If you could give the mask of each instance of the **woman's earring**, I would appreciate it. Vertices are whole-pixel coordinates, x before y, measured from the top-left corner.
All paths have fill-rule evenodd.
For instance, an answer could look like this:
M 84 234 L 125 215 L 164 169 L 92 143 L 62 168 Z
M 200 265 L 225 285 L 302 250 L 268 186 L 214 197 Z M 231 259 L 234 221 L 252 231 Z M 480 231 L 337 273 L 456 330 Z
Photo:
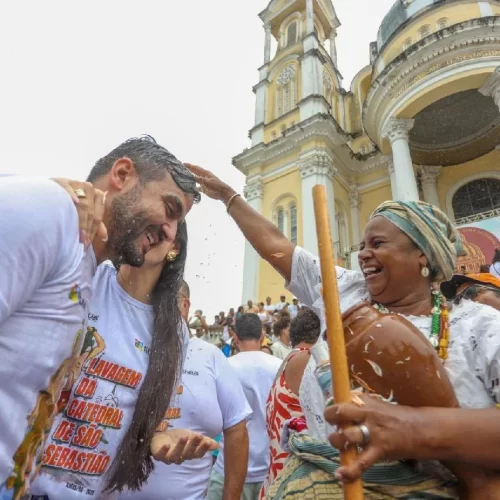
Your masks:
M 428 268 L 429 267 L 425 267 L 423 268 L 422 268 L 421 272 L 422 276 L 426 278 L 429 277 L 430 272 Z
M 171 262 L 175 261 L 175 260 L 177 256 L 176 252 L 172 251 L 171 251 L 169 252 L 168 252 L 165 258 L 165 259 L 167 262 Z

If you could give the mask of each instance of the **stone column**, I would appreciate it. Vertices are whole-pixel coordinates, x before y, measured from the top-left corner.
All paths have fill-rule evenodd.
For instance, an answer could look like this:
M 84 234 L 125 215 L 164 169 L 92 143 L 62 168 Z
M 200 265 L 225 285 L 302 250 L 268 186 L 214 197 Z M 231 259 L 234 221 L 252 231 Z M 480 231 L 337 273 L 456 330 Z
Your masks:
M 314 7 L 313 0 L 306 0 L 306 36 L 312 34 L 310 33 L 314 33 Z
M 440 166 L 421 166 L 419 169 L 424 201 L 433 205 L 441 209 L 437 187 L 437 180 L 440 174 L 442 167 Z
M 302 158 L 300 164 L 300 169 L 302 181 L 302 215 L 303 247 L 314 255 L 318 255 L 318 247 L 312 189 L 316 185 L 321 184 L 326 187 L 328 204 L 328 211 L 330 226 L 332 237 L 332 242 L 338 240 L 336 225 L 335 213 L 334 190 L 333 179 L 336 173 L 332 160 L 327 154 L 315 152 Z
M 265 38 L 264 59 L 264 64 L 266 64 L 270 61 L 271 55 L 271 26 L 270 24 L 266 24 L 264 25 L 265 33 Z
M 390 177 L 392 198 L 393 200 L 397 200 L 398 199 L 397 190 L 396 178 L 394 164 L 393 158 L 392 157 L 388 159 L 387 166 L 388 172 Z
M 259 268 L 260 257 L 250 243 L 245 241 L 244 264 L 243 289 L 242 304 L 245 304 L 250 299 L 256 304 L 259 297 L 258 298 Z M 250 206 L 260 213 L 261 211 L 264 188 L 262 180 L 258 179 L 253 182 L 245 186 L 244 193 L 246 199 Z
M 500 111 L 500 65 L 492 74 L 488 79 L 484 85 L 479 90 L 483 95 L 492 97 L 495 103 Z
M 404 201 L 415 201 L 419 200 L 419 194 L 411 157 L 409 145 L 409 132 L 413 126 L 415 120 L 391 118 L 389 122 L 382 132 L 382 136 L 390 141 L 393 157 L 395 173 L 395 180 L 397 187 L 397 199 Z
M 336 68 L 337 66 L 337 56 L 336 39 L 337 35 L 336 30 L 331 30 L 329 37 L 330 45 L 330 56 L 335 66 Z
M 359 219 L 359 214 L 360 198 L 358 189 L 357 185 L 351 185 L 350 190 L 350 198 L 351 216 L 352 238 L 352 246 L 355 246 L 359 244 L 362 238 L 361 233 L 361 229 Z

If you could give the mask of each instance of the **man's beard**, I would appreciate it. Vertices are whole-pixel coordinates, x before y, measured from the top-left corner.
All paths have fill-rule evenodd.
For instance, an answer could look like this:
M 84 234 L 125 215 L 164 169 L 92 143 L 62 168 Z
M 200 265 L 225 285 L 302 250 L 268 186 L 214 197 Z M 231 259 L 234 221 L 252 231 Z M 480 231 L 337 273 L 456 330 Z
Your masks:
M 148 218 L 147 213 L 139 208 L 139 203 L 141 196 L 141 190 L 140 186 L 136 186 L 130 192 L 117 196 L 112 200 L 110 210 L 110 220 L 108 223 L 108 248 L 111 252 L 111 259 L 116 268 L 123 264 L 127 264 L 134 267 L 140 267 L 144 264 L 145 257 L 143 250 L 139 243 L 140 238 L 148 227 Z

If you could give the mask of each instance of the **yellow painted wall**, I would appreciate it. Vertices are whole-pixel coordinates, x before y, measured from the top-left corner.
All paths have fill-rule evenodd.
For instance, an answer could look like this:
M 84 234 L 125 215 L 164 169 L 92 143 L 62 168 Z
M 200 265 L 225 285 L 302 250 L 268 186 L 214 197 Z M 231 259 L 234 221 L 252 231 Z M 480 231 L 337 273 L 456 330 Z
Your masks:
M 390 184 L 381 186 L 360 194 L 360 212 L 359 216 L 361 228 L 361 234 L 363 234 L 364 228 L 366 225 L 371 214 L 376 207 L 385 201 L 392 199 L 391 189 Z
M 379 57 L 382 57 L 385 64 L 386 65 L 402 53 L 404 44 L 407 39 L 411 37 L 413 45 L 420 40 L 418 33 L 419 29 L 429 24 L 431 33 L 438 31 L 437 22 L 443 18 L 447 18 L 450 26 L 464 21 L 481 17 L 479 6 L 476 0 L 462 3 L 434 8 L 428 12 L 426 16 L 416 16 L 413 22 L 410 22 L 407 27 L 386 46 Z
M 301 180 L 299 168 L 283 175 L 277 175 L 270 179 L 265 181 L 264 197 L 262 201 L 262 214 L 267 218 L 271 218 L 273 206 L 278 198 L 285 193 L 289 193 L 293 195 L 297 201 L 298 239 L 299 246 L 303 242 L 302 221 L 302 211 Z M 259 266 L 259 300 L 264 300 L 267 295 L 271 296 L 274 302 L 278 302 L 280 294 L 284 293 L 284 280 L 267 262 L 261 259 Z M 266 170 L 271 170 L 277 166 L 271 164 Z M 282 201 L 291 200 L 288 197 Z M 286 295 L 291 300 L 290 293 Z
M 474 175 L 489 171 L 500 172 L 500 150 L 495 150 L 483 156 L 464 164 L 443 168 L 437 182 L 438 191 L 441 207 L 445 211 L 447 211 L 446 198 L 449 191 L 460 181 Z M 449 217 L 453 217 L 453 213 L 448 213 Z

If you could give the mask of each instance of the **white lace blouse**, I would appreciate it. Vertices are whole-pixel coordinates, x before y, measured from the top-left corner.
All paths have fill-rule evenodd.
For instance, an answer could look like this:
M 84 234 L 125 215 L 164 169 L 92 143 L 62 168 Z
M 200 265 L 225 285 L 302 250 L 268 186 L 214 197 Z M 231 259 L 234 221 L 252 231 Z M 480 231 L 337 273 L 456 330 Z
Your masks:
M 500 402 L 500 312 L 490 307 L 470 301 L 463 301 L 460 305 L 454 306 L 450 314 L 450 342 L 445 367 L 460 405 L 464 408 L 484 408 L 491 407 Z M 319 259 L 300 247 L 296 247 L 293 257 L 291 280 L 287 285 L 288 290 L 298 297 L 299 301 L 314 310 L 320 318 L 324 327 L 325 321 L 323 302 L 320 290 L 321 282 Z M 310 434 L 316 439 L 324 439 L 326 435 L 323 417 L 324 407 L 324 399 L 314 375 L 315 363 L 312 357 L 304 373 L 299 392 L 300 401 L 306 418 Z M 363 276 L 360 272 L 337 268 L 337 275 L 341 308 L 342 312 L 364 300 L 370 300 Z M 426 316 L 404 316 L 412 323 L 429 339 L 432 318 Z

